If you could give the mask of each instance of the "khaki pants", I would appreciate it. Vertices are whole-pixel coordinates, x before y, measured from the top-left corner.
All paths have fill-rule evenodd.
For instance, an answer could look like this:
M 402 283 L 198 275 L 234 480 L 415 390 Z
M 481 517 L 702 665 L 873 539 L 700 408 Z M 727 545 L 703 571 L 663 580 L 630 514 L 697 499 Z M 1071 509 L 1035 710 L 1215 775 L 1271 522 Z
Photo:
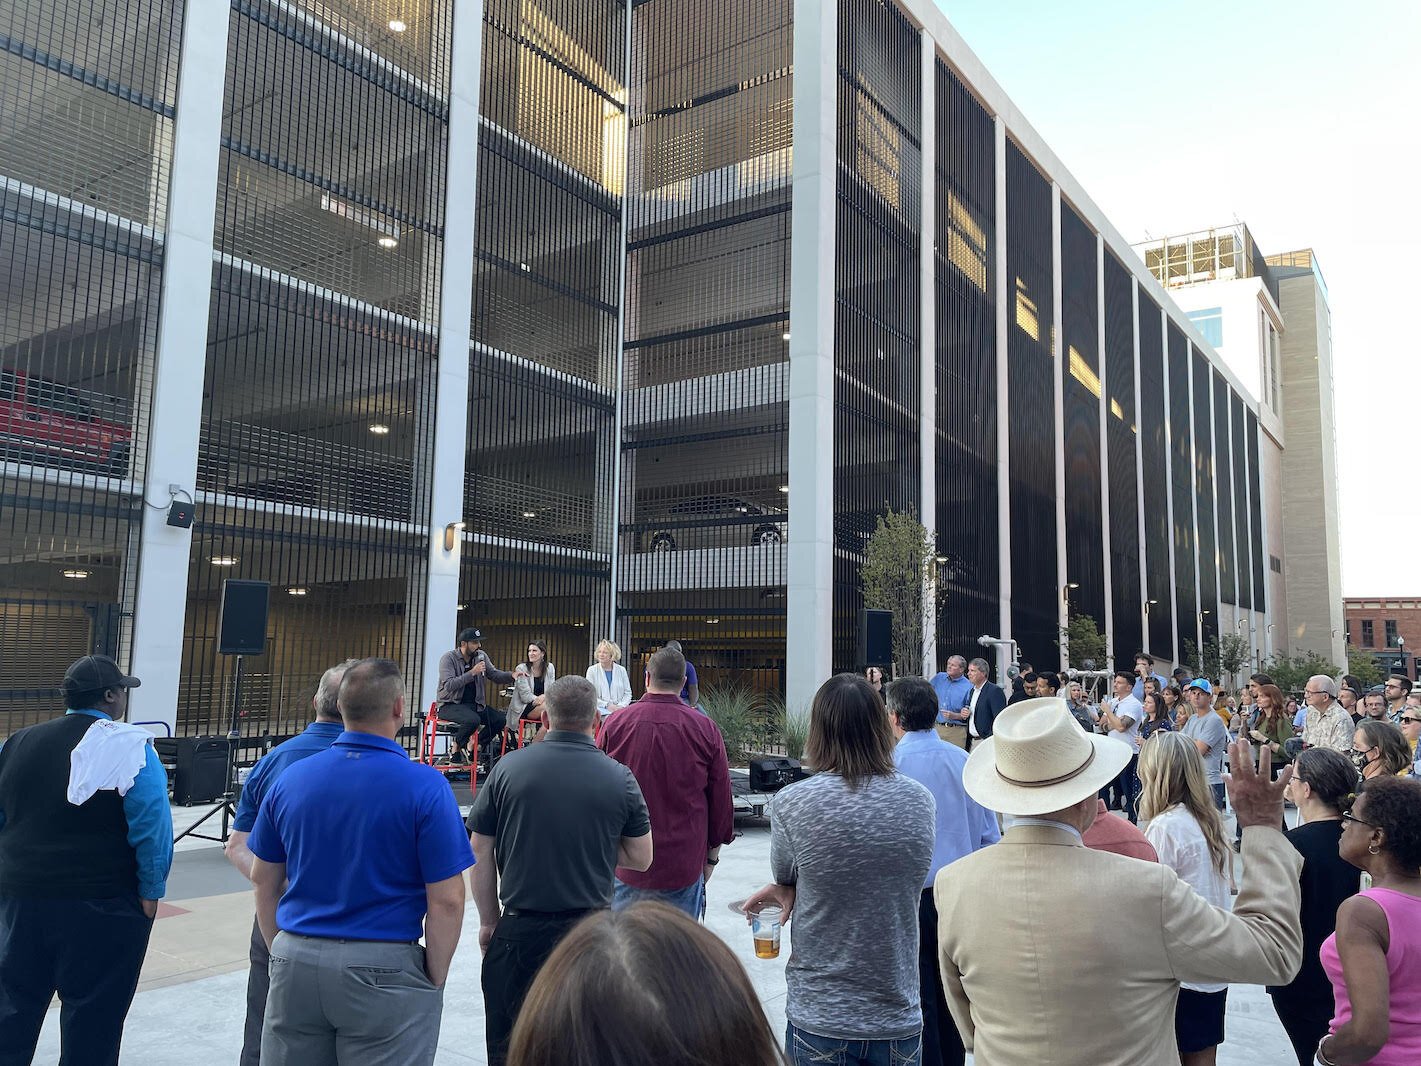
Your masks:
M 937 734 L 945 741 L 963 749 L 967 748 L 968 730 L 966 723 L 956 725 L 938 724 L 935 727 Z

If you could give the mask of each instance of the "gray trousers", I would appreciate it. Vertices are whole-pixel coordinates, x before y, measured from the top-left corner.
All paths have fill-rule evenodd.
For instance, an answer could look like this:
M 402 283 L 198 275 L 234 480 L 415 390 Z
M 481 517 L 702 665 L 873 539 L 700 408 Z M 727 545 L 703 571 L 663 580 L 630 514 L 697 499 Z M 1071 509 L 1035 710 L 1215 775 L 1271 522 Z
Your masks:
M 240 1066 L 259 1066 L 263 1024 L 269 987 L 269 953 L 257 922 L 254 917 L 249 953 L 249 973 L 248 977 L 246 1011 L 242 1052 L 239 1060 Z
M 424 951 L 418 942 L 397 943 L 309 938 L 279 931 L 271 950 L 270 983 L 261 1042 L 261 1062 L 266 1066 L 428 1066 L 434 1061 L 442 1012 L 442 990 L 429 981 L 424 968 Z

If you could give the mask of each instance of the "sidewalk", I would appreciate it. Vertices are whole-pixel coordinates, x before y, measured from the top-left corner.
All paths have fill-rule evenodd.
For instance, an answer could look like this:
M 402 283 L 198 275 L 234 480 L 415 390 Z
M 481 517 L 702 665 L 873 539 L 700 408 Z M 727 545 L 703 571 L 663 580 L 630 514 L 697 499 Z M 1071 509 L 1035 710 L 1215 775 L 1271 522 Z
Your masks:
M 160 911 L 135 1001 L 129 1014 L 121 1062 L 135 1066 L 215 1066 L 236 1061 L 240 1050 L 245 1006 L 247 951 L 253 914 L 251 893 L 242 877 L 226 863 L 218 844 L 188 839 L 179 845 L 168 897 Z M 748 926 L 734 906 L 768 881 L 769 828 L 763 821 L 743 822 L 741 838 L 723 850 L 721 863 L 710 885 L 706 924 L 733 948 L 749 973 L 776 1034 L 783 1033 L 785 1022 L 784 968 L 794 928 L 791 921 L 779 960 L 755 960 Z M 481 958 L 476 945 L 477 916 L 471 901 L 466 911 L 464 934 L 447 986 L 437 1062 L 443 1066 L 486 1062 L 479 971 Z M 1229 994 L 1226 1043 L 1219 1048 L 1219 1066 L 1254 1066 L 1291 1061 L 1291 1051 L 1267 996 L 1259 986 L 1234 985 Z M 58 1007 L 48 1013 L 35 1062 L 55 1062 L 58 1057 Z M 174 807 L 174 817 L 179 829 L 196 820 L 205 809 Z

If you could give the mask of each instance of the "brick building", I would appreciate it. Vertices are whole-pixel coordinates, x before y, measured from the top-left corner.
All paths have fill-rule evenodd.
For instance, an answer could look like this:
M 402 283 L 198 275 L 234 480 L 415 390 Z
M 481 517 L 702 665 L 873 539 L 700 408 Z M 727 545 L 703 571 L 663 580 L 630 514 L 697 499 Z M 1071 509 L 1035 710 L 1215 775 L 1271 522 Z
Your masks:
M 1349 645 L 1375 654 L 1385 668 L 1390 669 L 1396 663 L 1399 651 L 1404 657 L 1406 673 L 1410 678 L 1416 679 L 1414 656 L 1421 647 L 1421 598 L 1378 598 L 1352 597 L 1343 599 L 1346 641 Z

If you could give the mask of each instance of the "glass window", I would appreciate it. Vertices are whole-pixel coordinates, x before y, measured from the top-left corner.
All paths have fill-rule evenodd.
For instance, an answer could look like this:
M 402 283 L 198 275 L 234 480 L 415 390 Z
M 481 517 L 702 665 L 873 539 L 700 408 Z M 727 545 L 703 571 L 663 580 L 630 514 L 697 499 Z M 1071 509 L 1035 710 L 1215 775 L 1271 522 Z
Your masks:
M 1374 624 L 1372 620 L 1363 620 L 1361 624 L 1362 634 L 1362 645 L 1366 647 L 1371 647 L 1375 646 L 1374 630 Z
M 1198 310 L 1188 313 L 1188 317 L 1196 324 L 1206 342 L 1216 349 L 1222 346 L 1223 342 L 1222 315 L 1222 308 L 1217 307 Z
M 1396 645 L 1398 638 L 1397 622 L 1393 619 L 1388 619 L 1384 621 L 1385 628 L 1386 644 L 1388 647 Z

